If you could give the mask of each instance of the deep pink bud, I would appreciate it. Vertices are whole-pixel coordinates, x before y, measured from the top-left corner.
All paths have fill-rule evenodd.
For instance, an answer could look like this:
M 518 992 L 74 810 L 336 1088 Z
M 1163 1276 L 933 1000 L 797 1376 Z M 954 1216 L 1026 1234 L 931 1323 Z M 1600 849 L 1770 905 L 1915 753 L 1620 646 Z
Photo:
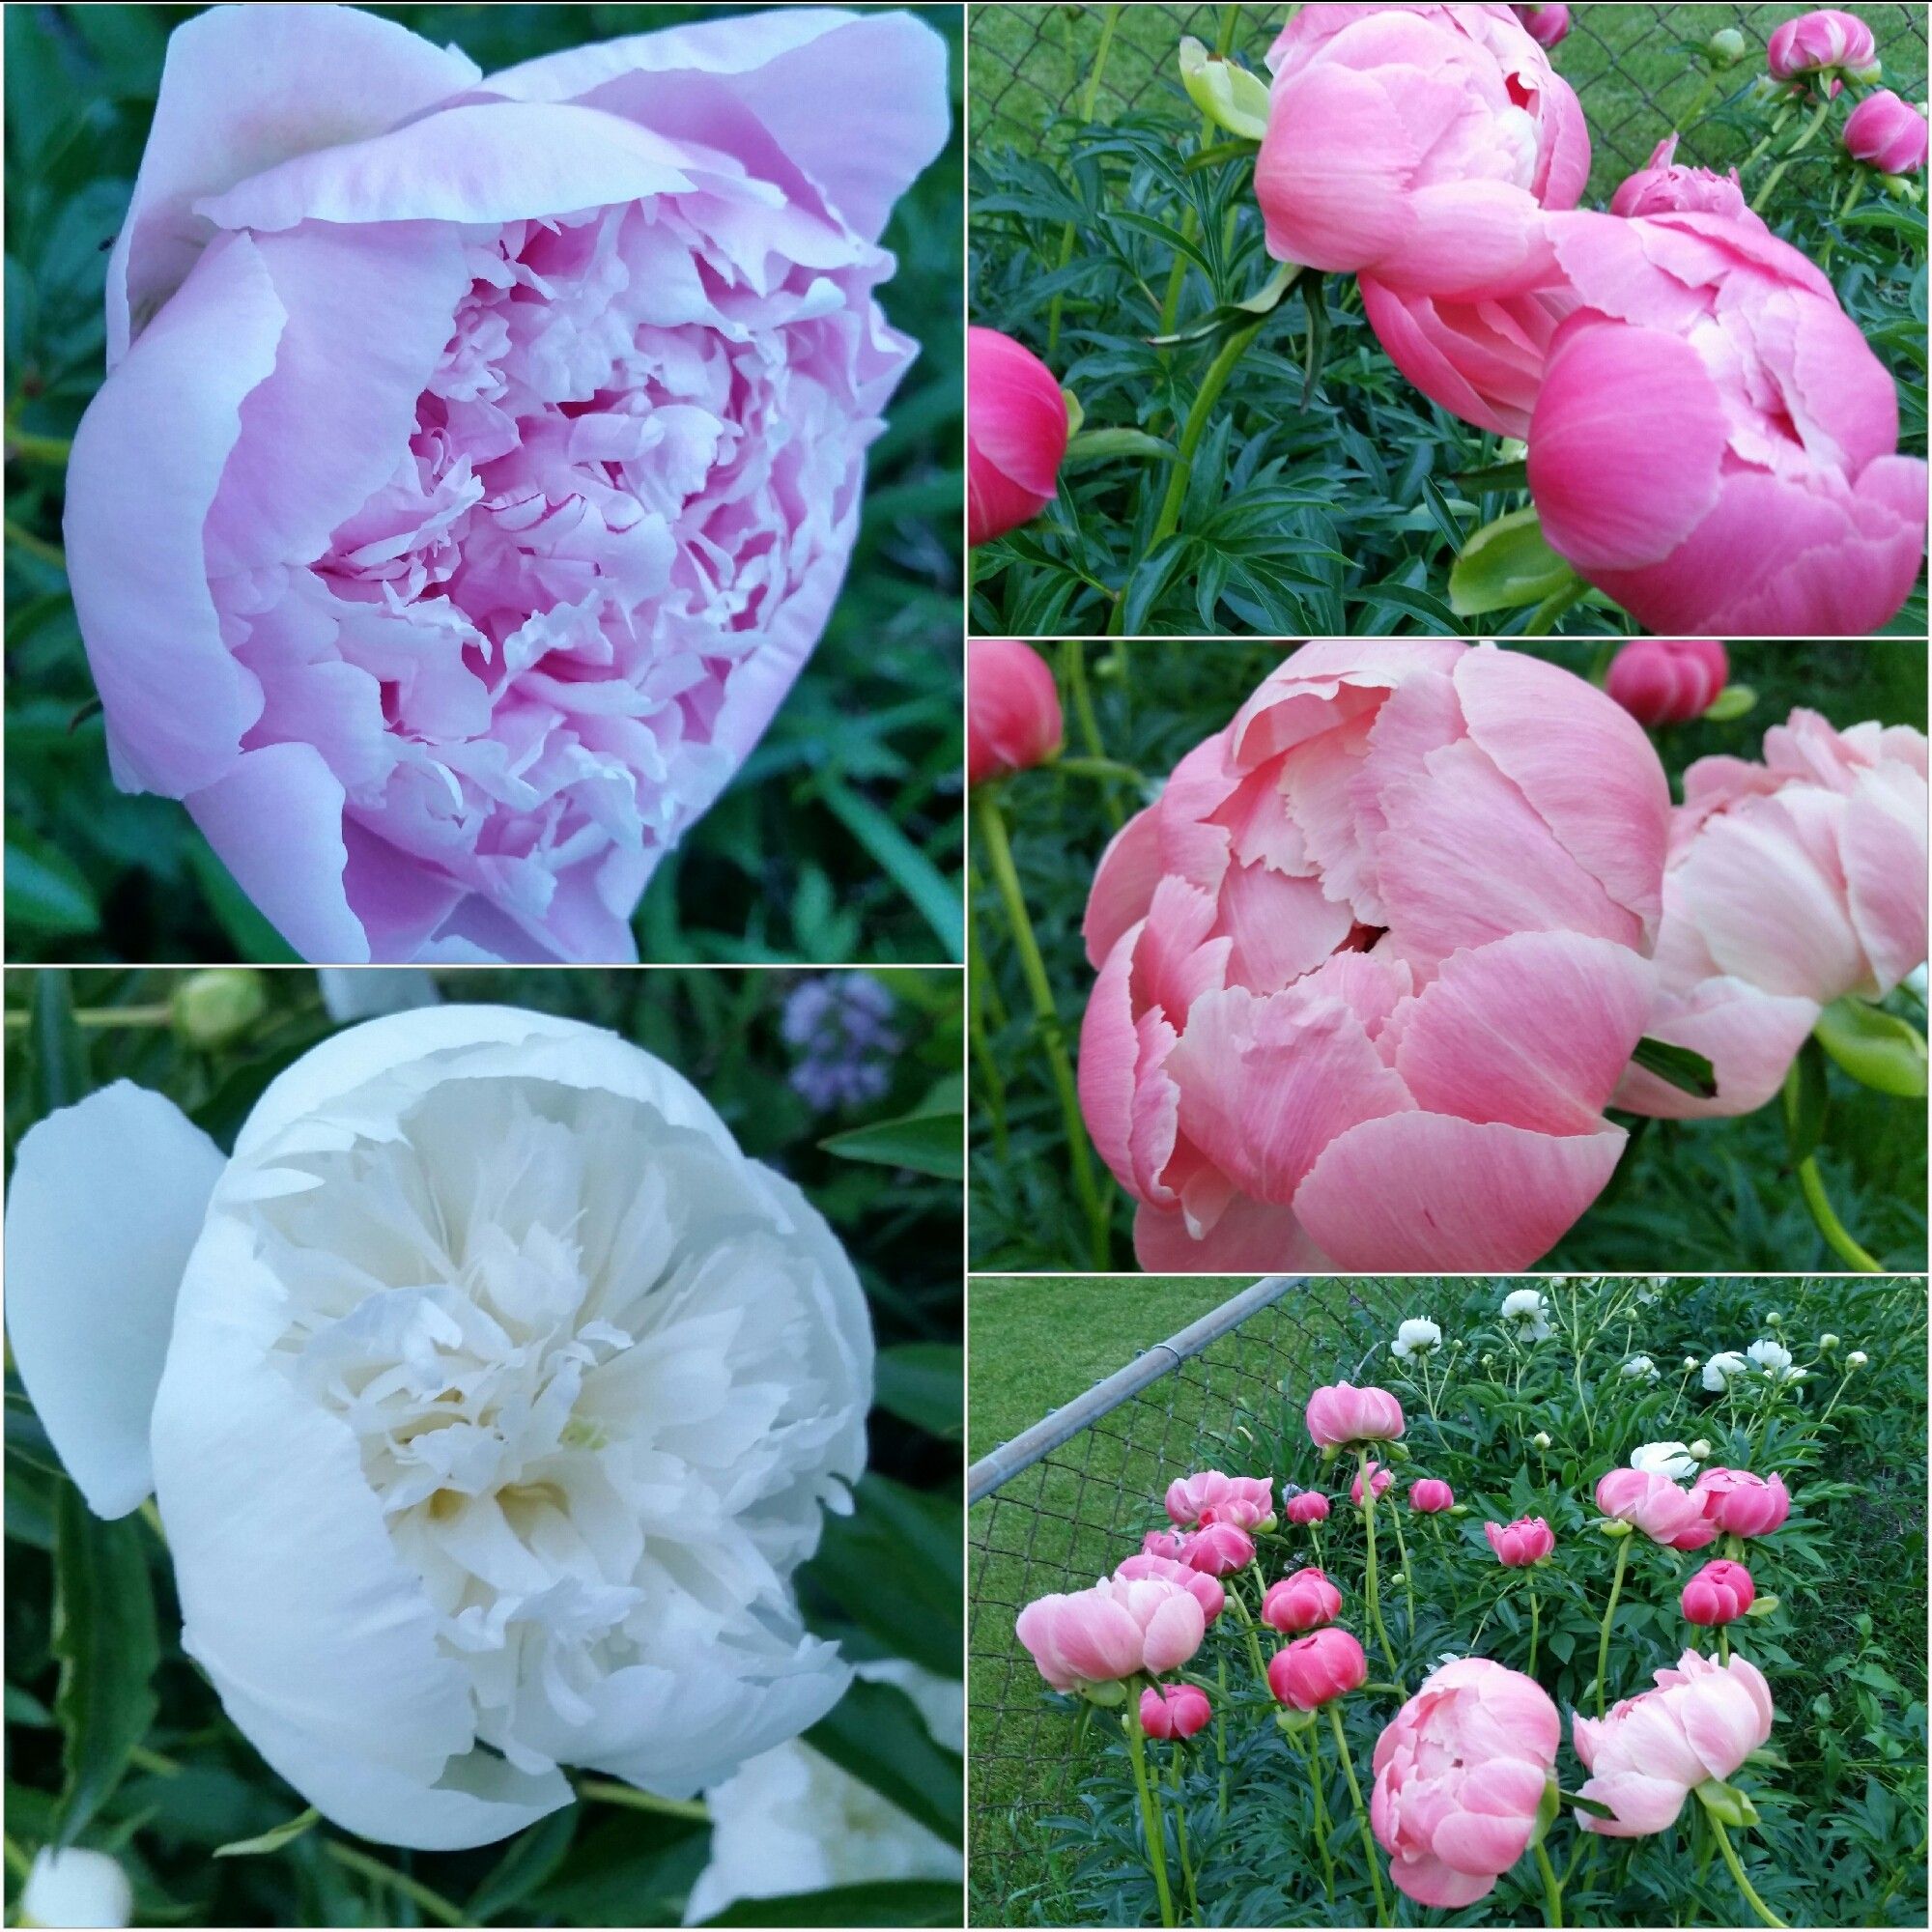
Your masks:
M 967 413 L 968 541 L 979 546 L 1034 519 L 1052 501 L 1069 435 L 1066 402 L 1054 376 L 1033 353 L 999 331 L 974 326 L 967 330 Z
M 1693 1624 L 1708 1626 L 1725 1625 L 1747 1614 L 1757 1595 L 1750 1574 L 1742 1564 L 1722 1558 L 1706 1563 L 1687 1581 L 1680 1598 L 1683 1616 Z
M 1792 1505 L 1789 1492 L 1781 1477 L 1774 1473 L 1768 1480 L 1747 1471 L 1718 1466 L 1702 1471 L 1690 1492 L 1699 1501 L 1704 1517 L 1717 1532 L 1749 1539 L 1772 1534 L 1785 1522 Z
M 1443 1512 L 1453 1507 L 1455 1500 L 1453 1490 L 1445 1480 L 1425 1477 L 1416 1479 L 1411 1485 L 1408 1497 L 1411 1508 L 1417 1512 L 1431 1514 Z
M 1260 1620 L 1287 1635 L 1306 1632 L 1331 1622 L 1340 1613 L 1342 1595 L 1321 1568 L 1309 1565 L 1271 1584 L 1264 1597 Z
M 1785 20 L 1772 33 L 1767 49 L 1767 70 L 1776 79 L 1790 79 L 1811 73 L 1839 70 L 1857 72 L 1872 69 L 1877 59 L 1875 41 L 1870 28 L 1854 14 L 1837 9 L 1821 9 Z M 1839 85 L 1834 79 L 1830 92 L 1836 94 Z
M 1367 1463 L 1374 1499 L 1379 1500 L 1393 1483 L 1392 1471 L 1371 1459 Z M 1350 1486 L 1350 1499 L 1358 1508 L 1363 1500 L 1361 1473 L 1359 1468 Z
M 1485 1532 L 1497 1560 L 1506 1567 L 1528 1567 L 1547 1559 L 1553 1550 L 1555 1541 L 1553 1532 L 1546 1520 L 1539 1517 L 1526 1517 L 1505 1524 L 1486 1522 Z
M 1724 688 L 1730 670 L 1724 643 L 1711 639 L 1634 639 L 1618 651 L 1609 668 L 1605 685 L 1609 695 L 1645 726 L 1687 722 L 1702 715 Z
M 1550 4 L 1516 4 L 1511 8 L 1533 40 L 1546 50 L 1554 48 L 1568 34 L 1571 24 L 1570 8 L 1559 0 L 1550 0 Z
M 1388 1391 L 1373 1387 L 1360 1387 L 1342 1382 L 1314 1390 L 1308 1400 L 1304 1418 L 1312 1440 L 1319 1447 L 1346 1447 L 1359 1441 L 1399 1439 L 1406 1427 L 1400 1401 Z
M 1211 1624 L 1225 1607 L 1226 1594 L 1222 1585 L 1216 1578 L 1186 1564 L 1159 1554 L 1144 1552 L 1127 1558 L 1118 1565 L 1114 1574 L 1117 1579 L 1126 1581 L 1153 1578 L 1179 1584 L 1189 1592 L 1201 1605 L 1206 1620 Z
M 1927 158 L 1928 126 L 1924 108 L 1914 106 L 1889 90 L 1879 90 L 1861 101 L 1850 113 L 1843 130 L 1843 144 L 1850 155 L 1887 174 L 1900 176 L 1921 171 Z
M 974 785 L 993 777 L 1037 766 L 1056 754 L 1064 739 L 1063 714 L 1054 676 L 1042 658 L 1028 644 L 1017 639 L 973 639 L 967 645 L 967 779 Z
M 1248 1532 L 1232 1523 L 1215 1522 L 1202 1527 L 1185 1538 L 1181 1560 L 1188 1566 L 1212 1577 L 1225 1577 L 1249 1565 L 1255 1558 L 1255 1544 Z
M 1165 1741 L 1193 1737 L 1210 1721 L 1213 1710 L 1205 1692 L 1195 1685 L 1183 1683 L 1148 1688 L 1142 1694 L 1139 1707 L 1142 1728 L 1150 1738 Z
M 1326 1520 L 1330 1513 L 1329 1499 L 1321 1492 L 1303 1491 L 1286 1499 L 1284 1507 L 1289 1521 L 1301 1527 Z
M 1331 1626 L 1304 1635 L 1276 1653 L 1266 1668 L 1267 1682 L 1277 1701 L 1295 1710 L 1311 1711 L 1361 1686 L 1367 1679 L 1367 1662 L 1359 1641 L 1346 1630 Z

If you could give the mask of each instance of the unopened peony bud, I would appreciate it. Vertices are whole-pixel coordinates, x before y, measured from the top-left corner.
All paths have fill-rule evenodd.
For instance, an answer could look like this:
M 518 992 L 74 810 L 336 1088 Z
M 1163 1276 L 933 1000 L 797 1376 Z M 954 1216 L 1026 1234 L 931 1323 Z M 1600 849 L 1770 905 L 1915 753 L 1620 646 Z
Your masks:
M 1840 1338 L 1834 1333 L 1827 1332 L 1818 1337 L 1817 1346 L 1821 1353 L 1828 1353 L 1834 1351 L 1840 1346 Z
M 1532 1439 L 1532 1446 L 1541 1451 L 1548 1451 L 1552 1445 L 1551 1437 L 1546 1433 L 1539 1432 Z
M 1688 1452 L 1693 1460 L 1700 1462 L 1707 1460 L 1713 1452 L 1712 1445 L 1707 1439 L 1699 1438 L 1688 1445 Z
M 22 1926 L 58 1927 L 127 1927 L 131 1921 L 132 1890 L 125 1871 L 113 1858 L 98 1851 L 71 1848 L 64 1850 L 43 1849 L 37 1853 L 20 1897 L 17 1921 Z
M 1854 1369 L 1861 1369 L 1867 1365 L 1869 1358 L 1863 1350 L 1852 1350 L 1847 1357 L 1847 1367 Z
M 178 1032 L 197 1048 L 213 1049 L 229 1044 L 246 1033 L 267 1009 L 268 1000 L 261 974 L 249 969 L 232 968 L 194 972 L 177 985 L 171 1005 L 173 1021 Z
M 1706 50 L 1714 65 L 1726 67 L 1735 65 L 1747 56 L 1747 43 L 1742 32 L 1734 27 L 1726 27 L 1713 34 L 1706 43 Z
M 1038 653 L 1023 640 L 978 639 L 969 641 L 967 664 L 967 773 L 969 784 L 1034 767 L 1057 754 L 1064 736 L 1062 708 L 1053 673 Z

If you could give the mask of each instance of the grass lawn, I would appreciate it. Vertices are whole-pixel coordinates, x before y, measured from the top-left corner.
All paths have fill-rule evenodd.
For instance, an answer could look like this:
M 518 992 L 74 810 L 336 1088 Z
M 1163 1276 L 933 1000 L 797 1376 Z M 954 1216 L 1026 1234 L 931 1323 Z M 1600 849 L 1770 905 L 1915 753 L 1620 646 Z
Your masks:
M 1604 202 L 1621 179 L 1647 159 L 1652 148 L 1701 91 L 1702 70 L 1686 59 L 1682 43 L 1701 43 L 1720 27 L 1738 25 L 1753 43 L 1752 52 L 1728 73 L 1727 94 L 1746 87 L 1763 71 L 1759 49 L 1777 23 L 1805 10 L 1796 5 L 1604 4 L 1572 7 L 1573 30 L 1553 54 L 1557 70 L 1577 89 L 1589 124 L 1595 155 L 1589 200 Z M 1102 36 L 1105 6 L 1030 5 L 975 6 L 969 20 L 969 69 L 972 151 L 1037 144 L 1060 112 L 1074 113 Z M 1095 99 L 1096 119 L 1167 100 L 1198 126 L 1179 89 L 1174 51 L 1182 33 L 1215 44 L 1232 14 L 1231 49 L 1256 70 L 1288 10 L 1279 7 L 1176 4 L 1121 7 Z M 1922 96 L 1926 68 L 1925 9 L 1904 5 L 1862 5 L 1857 10 L 1877 36 L 1888 86 L 1911 99 Z M 1722 167 L 1741 157 L 1743 150 L 1727 128 L 1706 121 L 1679 157 Z

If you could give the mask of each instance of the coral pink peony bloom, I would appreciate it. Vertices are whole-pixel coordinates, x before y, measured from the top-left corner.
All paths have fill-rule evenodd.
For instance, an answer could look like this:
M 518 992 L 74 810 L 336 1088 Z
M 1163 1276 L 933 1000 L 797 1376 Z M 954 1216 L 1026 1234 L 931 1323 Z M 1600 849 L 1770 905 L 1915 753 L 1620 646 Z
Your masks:
M 1925 541 L 1926 466 L 1899 455 L 1896 387 L 1820 271 L 1793 247 L 1739 221 L 1688 213 L 1635 217 L 1573 213 L 1548 217 L 1557 259 L 1580 304 L 1555 331 L 1532 415 L 1526 468 L 1546 538 L 1578 572 L 1651 628 L 1742 636 L 1815 637 L 1867 634 L 1892 617 L 1911 591 Z
M 1065 399 L 1053 374 L 1030 350 L 999 331 L 974 326 L 967 330 L 968 542 L 976 547 L 1032 521 L 1052 501 L 1070 432 Z
M 1149 1530 L 1143 1537 L 1142 1553 L 1179 1563 L 1183 1561 L 1188 1540 L 1187 1532 L 1178 1530 L 1168 1531 Z
M 1304 645 L 1263 683 L 1227 728 L 1195 749 L 1102 857 L 1085 917 L 1089 958 L 1101 970 L 1083 1023 L 1079 1074 L 1083 1113 L 1104 1160 L 1141 1203 L 1135 1240 L 1142 1265 L 1160 1271 L 1332 1265 L 1350 1270 L 1520 1269 L 1547 1250 L 1602 1189 L 1624 1142 L 1601 1112 L 1645 1026 L 1669 806 L 1662 766 L 1640 727 L 1604 694 L 1556 667 L 1518 652 L 1433 639 L 1327 639 Z
M 1487 1538 L 1499 1563 L 1506 1567 L 1529 1567 L 1547 1560 L 1552 1553 L 1555 1544 L 1553 1532 L 1546 1520 L 1540 1517 L 1525 1517 L 1505 1524 L 1486 1522 L 1484 1526 Z
M 1279 1704 L 1300 1711 L 1312 1711 L 1360 1687 L 1367 1679 L 1367 1662 L 1360 1643 L 1351 1634 L 1335 1626 L 1314 1631 L 1275 1653 L 1266 1669 L 1267 1685 Z
M 1662 1476 L 1629 1467 L 1615 1467 L 1597 1483 L 1595 1502 L 1605 1517 L 1630 1523 L 1656 1544 L 1681 1550 L 1696 1549 L 1715 1540 L 1718 1530 L 1705 1517 L 1702 1499 Z
M 1749 1539 L 1769 1535 L 1782 1526 L 1789 1515 L 1792 1500 L 1782 1477 L 1775 1473 L 1767 1479 L 1744 1470 L 1716 1466 L 1703 1470 L 1690 1492 L 1717 1532 Z
M 1747 1613 L 1757 1595 L 1750 1574 L 1742 1564 L 1722 1558 L 1706 1563 L 1686 1582 L 1679 1601 L 1685 1619 L 1701 1626 L 1727 1625 Z
M 1761 233 L 1770 232 L 1760 216 L 1750 210 L 1745 198 L 1736 167 L 1722 175 L 1702 167 L 1675 164 L 1674 156 L 1679 137 L 1674 130 L 1658 144 L 1645 167 L 1628 177 L 1615 190 L 1608 209 L 1613 215 L 1629 217 L 1682 212 L 1726 216 Z
M 1455 1501 L 1453 1490 L 1447 1482 L 1439 1479 L 1420 1478 L 1411 1483 L 1408 1498 L 1412 1509 L 1418 1512 L 1432 1514 L 1446 1511 L 1453 1507 Z
M 1326 1520 L 1330 1513 L 1330 1505 L 1327 1496 L 1320 1492 L 1302 1491 L 1286 1499 L 1284 1508 L 1287 1520 L 1297 1526 L 1306 1526 Z
M 1286 26 L 1266 56 L 1273 78 L 1268 125 L 1254 174 L 1271 256 L 1320 269 L 1372 274 L 1382 283 L 1416 294 L 1493 298 L 1521 286 L 1548 262 L 1540 223 L 1542 209 L 1573 209 L 1588 180 L 1589 142 L 1577 98 L 1511 12 L 1501 5 L 1337 5 L 1302 8 Z
M 1306 1632 L 1333 1621 L 1340 1614 L 1342 1595 L 1321 1568 L 1307 1565 L 1269 1586 L 1262 1602 L 1261 1620 L 1276 1631 L 1292 1634 Z
M 1175 1669 L 1193 1656 L 1204 1638 L 1206 1621 L 1201 1605 L 1189 1590 L 1163 1578 L 1148 1577 L 1129 1580 L 1106 1579 L 1076 1593 L 1047 1595 L 1025 1605 L 1016 1619 L 1015 1632 L 1049 1686 L 1066 1691 L 1145 1673 L 1156 1675 Z
M 1215 1577 L 1225 1577 L 1249 1565 L 1256 1556 L 1255 1543 L 1248 1532 L 1232 1522 L 1215 1521 L 1207 1524 L 1185 1536 L 1182 1561 L 1188 1566 Z
M 1571 23 L 1569 7 L 1558 0 L 1552 0 L 1552 4 L 1513 4 L 1511 9 L 1536 43 L 1546 50 L 1552 49 L 1567 36 Z
M 298 952 L 318 960 L 634 960 L 630 917 L 655 867 L 738 771 L 812 649 L 844 574 L 859 522 L 865 453 L 914 348 L 889 328 L 872 296 L 895 264 L 877 242 L 894 201 L 941 148 L 948 128 L 944 43 L 911 15 L 776 11 L 576 47 L 486 77 L 463 55 L 351 7 L 228 7 L 205 11 L 175 29 L 140 174 L 107 265 L 107 376 L 76 434 L 67 480 L 66 544 L 75 609 L 102 702 L 115 781 L 182 800 L 235 877 Z
M 1378 1501 L 1387 1492 L 1393 1481 L 1392 1471 L 1371 1459 L 1367 1464 L 1370 1480 L 1370 1489 L 1374 1498 Z M 1350 1501 L 1359 1508 L 1363 1501 L 1363 1488 L 1361 1471 L 1359 1467 L 1350 1489 Z
M 1211 1469 L 1173 1481 L 1165 1492 L 1165 1507 L 1170 1520 L 1182 1527 L 1213 1521 L 1229 1522 L 1249 1530 L 1274 1515 L 1272 1487 L 1269 1478 L 1231 1477 Z
M 1186 1589 L 1201 1606 L 1206 1622 L 1211 1624 L 1226 1606 L 1226 1591 L 1217 1578 L 1179 1561 L 1161 1555 L 1144 1552 L 1124 1559 L 1113 1573 L 1117 1579 L 1127 1582 L 1151 1578 L 1163 1580 Z
M 1483 1658 L 1466 1658 L 1435 1669 L 1383 1730 L 1375 1748 L 1371 1816 L 1376 1838 L 1390 1856 L 1393 1881 L 1404 1893 L 1426 1905 L 1454 1909 L 1482 1898 L 1527 1849 L 1553 1769 L 1561 1729 L 1556 1706 L 1532 1679 Z
M 1726 1779 L 1769 1738 L 1775 1714 L 1770 1690 L 1762 1674 L 1745 1658 L 1734 1653 L 1726 1666 L 1687 1650 L 1676 1668 L 1656 1671 L 1658 1689 L 1617 1703 L 1603 1719 L 1573 1717 L 1573 1741 L 1578 1757 L 1590 1774 L 1579 1794 L 1611 1807 L 1613 1819 L 1577 1814 L 1581 1828 L 1610 1836 L 1633 1837 L 1660 1833 L 1675 1822 L 1690 1792 L 1708 1779 Z
M 1344 1382 L 1317 1388 L 1310 1394 L 1305 1410 L 1305 1423 L 1312 1441 L 1318 1448 L 1345 1448 L 1360 1441 L 1398 1440 L 1406 1431 L 1406 1419 L 1399 1400 L 1388 1391 L 1375 1387 L 1359 1387 Z
M 1847 994 L 1882 997 L 1927 957 L 1927 741 L 1913 727 L 1861 724 L 1840 732 L 1816 713 L 1801 709 L 1766 733 L 1763 764 L 1723 756 L 1699 759 L 1685 775 L 1685 805 L 1674 813 L 1658 948 L 1659 1005 L 1646 1031 L 1711 1059 L 1719 1088 L 1715 1100 L 1701 1100 L 1634 1068 L 1626 1074 L 1616 1102 L 1638 1112 L 1671 1118 L 1739 1114 L 1774 1096 L 1822 1008 Z
M 1879 90 L 1860 102 L 1849 114 L 1841 135 L 1846 151 L 1854 157 L 1892 177 L 1919 173 L 1927 159 L 1928 125 L 1924 107 L 1912 105 L 1889 90 Z
M 1767 69 L 1775 79 L 1793 79 L 1815 73 L 1841 71 L 1861 77 L 1877 74 L 1878 67 L 1875 40 L 1870 28 L 1856 15 L 1835 8 L 1812 11 L 1781 23 L 1771 35 L 1767 50 Z M 1830 91 L 1835 96 L 1840 84 L 1833 79 Z
M 1610 664 L 1605 686 L 1610 696 L 1645 726 L 1687 722 L 1701 716 L 1724 688 L 1730 671 L 1724 643 L 1714 639 L 1671 639 L 1641 638 L 1621 646 Z
M 1199 1687 L 1185 1683 L 1149 1687 L 1142 1694 L 1139 1707 L 1142 1727 L 1148 1737 L 1162 1741 L 1190 1738 L 1203 1729 L 1213 1718 L 1209 1699 Z
M 1009 773 L 1030 769 L 1057 755 L 1065 737 L 1062 709 L 1054 675 L 1040 655 L 1023 640 L 973 639 L 967 644 L 967 779 L 970 785 Z

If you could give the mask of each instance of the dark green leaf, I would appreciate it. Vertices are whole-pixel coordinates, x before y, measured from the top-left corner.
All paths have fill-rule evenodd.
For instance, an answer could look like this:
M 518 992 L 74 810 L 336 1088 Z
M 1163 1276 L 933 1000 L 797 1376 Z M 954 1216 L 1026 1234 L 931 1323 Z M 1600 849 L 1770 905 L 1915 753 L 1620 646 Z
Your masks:
M 1546 542 L 1534 505 L 1500 516 L 1471 536 L 1449 573 L 1449 603 L 1456 615 L 1468 616 L 1501 609 L 1538 604 L 1575 580 L 1571 567 Z
M 479 1925 L 526 1901 L 549 1881 L 570 1851 L 581 1814 L 581 1805 L 571 1804 L 554 1811 L 518 1835 L 496 1865 L 487 1873 L 468 1901 L 468 1916 Z
M 821 1891 L 756 1900 L 741 1900 L 702 1923 L 712 1926 L 803 1927 L 808 1926 L 935 1926 L 958 1924 L 962 1918 L 962 1892 L 957 1882 L 900 1880 L 835 1888 Z
M 962 1844 L 962 1759 L 936 1743 L 910 1698 L 893 1686 L 856 1680 L 831 1713 L 806 1733 L 806 1742 L 951 1843 Z
M 874 1402 L 899 1418 L 942 1437 L 956 1437 L 961 1430 L 963 1391 L 963 1351 L 956 1343 L 902 1343 L 881 1350 L 877 1355 Z
M 1639 1039 L 1632 1055 L 1632 1064 L 1649 1072 L 1680 1091 L 1700 1098 L 1714 1098 L 1718 1092 L 1715 1070 L 1709 1059 L 1685 1047 L 1645 1037 Z
M 1795 1164 L 1812 1157 L 1821 1143 L 1830 1107 L 1825 1054 L 1815 1036 L 1807 1038 L 1788 1072 L 1782 1097 L 1790 1156 Z
M 5 897 L 8 923 L 46 937 L 67 937 L 92 933 L 99 928 L 100 911 L 93 888 L 72 861 L 19 823 L 10 824 L 5 850 Z
M 947 878 L 884 811 L 838 779 L 823 776 L 817 789 L 826 806 L 911 900 L 941 942 L 947 960 L 963 959 L 963 910 L 961 887 Z
M 858 1485 L 854 1515 L 828 1519 L 823 1544 L 806 1574 L 832 1596 L 851 1618 L 895 1652 L 948 1677 L 960 1669 L 963 1575 L 957 1498 L 921 1492 L 878 1474 L 869 1474 Z
M 71 980 L 65 969 L 46 969 L 33 975 L 30 1029 L 38 1119 L 74 1103 L 91 1090 L 86 1042 L 73 1017 Z
M 821 1141 L 823 1149 L 843 1158 L 914 1171 L 949 1179 L 960 1179 L 964 1170 L 964 1115 L 956 1109 L 949 1112 L 917 1113 L 851 1129 Z
M 250 1837 L 226 1843 L 214 1848 L 212 1857 L 222 1858 L 254 1856 L 277 1852 L 310 1831 L 320 1820 L 320 1813 L 311 1806 L 296 1816 L 267 1831 Z

